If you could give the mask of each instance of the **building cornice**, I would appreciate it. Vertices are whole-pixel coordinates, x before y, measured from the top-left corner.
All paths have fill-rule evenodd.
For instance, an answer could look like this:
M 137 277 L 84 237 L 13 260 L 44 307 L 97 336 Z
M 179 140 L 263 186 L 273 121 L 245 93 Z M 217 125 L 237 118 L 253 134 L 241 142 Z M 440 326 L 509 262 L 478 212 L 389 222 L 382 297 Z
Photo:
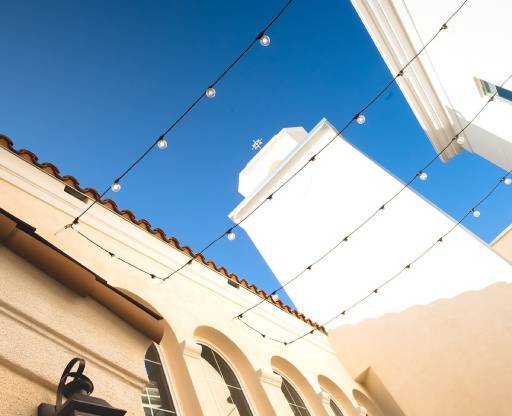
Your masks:
M 351 0 L 384 60 L 392 73 L 396 74 L 425 44 L 419 36 L 413 36 L 417 33 L 403 0 Z M 448 144 L 455 134 L 454 124 L 459 122 L 452 120 L 446 109 L 445 103 L 449 101 L 430 61 L 427 49 L 421 55 L 410 64 L 404 72 L 404 76 L 398 79 L 398 84 L 410 106 L 435 149 L 438 153 Z M 446 162 L 457 154 L 461 152 L 462 147 L 455 143 L 444 151 L 440 158 Z M 432 28 L 433 32 L 439 28 Z
M 18 150 L 14 148 L 13 143 L 8 137 L 0 134 L 0 147 L 62 183 L 71 187 L 87 197 L 87 204 L 91 201 L 97 201 L 97 208 L 103 207 L 120 218 L 148 233 L 158 240 L 167 244 L 188 258 L 193 258 L 197 264 L 201 265 L 223 277 L 234 282 L 283 311 L 297 318 L 301 321 L 326 334 L 325 329 L 320 325 L 280 300 L 274 300 L 269 294 L 235 274 L 228 271 L 225 267 L 217 265 L 213 260 L 207 259 L 201 254 L 194 252 L 190 247 L 181 245 L 176 238 L 167 236 L 161 228 L 153 228 L 149 221 L 142 219 L 137 219 L 132 211 L 124 209 L 119 209 L 116 203 L 109 199 L 101 199 L 99 194 L 94 188 L 82 188 L 77 179 L 69 175 L 61 175 L 58 168 L 50 163 L 41 163 L 36 155 L 28 150 L 22 149 Z M 148 247 L 158 246 L 154 244 L 148 244 L 146 239 L 138 238 L 134 230 L 128 228 L 125 236 L 134 241 L 139 248 L 144 248 L 146 253 Z M 67 202 L 64 206 L 62 197 L 52 194 L 52 197 L 60 200 L 65 212 L 75 215 L 82 209 Z M 103 217 L 95 214 L 98 210 L 91 209 L 88 216 L 93 223 L 98 222 L 111 229 Z M 37 183 L 39 193 L 53 192 L 47 189 L 43 189 Z M 176 262 L 176 258 L 172 262 L 166 254 L 166 264 L 172 264 Z M 116 229 L 116 235 L 121 233 Z M 163 249 L 158 249 L 160 255 Z M 121 241 L 127 241 L 124 237 Z M 174 265 L 178 267 L 182 263 Z

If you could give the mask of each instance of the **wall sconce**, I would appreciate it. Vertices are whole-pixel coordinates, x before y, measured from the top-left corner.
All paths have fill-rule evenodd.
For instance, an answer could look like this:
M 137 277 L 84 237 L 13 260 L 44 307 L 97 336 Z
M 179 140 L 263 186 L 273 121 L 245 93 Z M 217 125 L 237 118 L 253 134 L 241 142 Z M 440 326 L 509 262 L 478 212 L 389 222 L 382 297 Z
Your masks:
M 41 403 L 38 408 L 38 416 L 124 416 L 127 411 L 113 407 L 104 400 L 89 395 L 93 392 L 94 386 L 91 380 L 82 373 L 85 367 L 85 361 L 80 358 L 74 358 L 68 364 L 64 370 L 58 385 L 55 405 Z M 77 371 L 71 371 L 77 362 L 78 366 Z M 63 404 L 62 401 L 63 396 L 67 399 Z M 71 382 L 67 382 L 68 378 L 72 378 Z

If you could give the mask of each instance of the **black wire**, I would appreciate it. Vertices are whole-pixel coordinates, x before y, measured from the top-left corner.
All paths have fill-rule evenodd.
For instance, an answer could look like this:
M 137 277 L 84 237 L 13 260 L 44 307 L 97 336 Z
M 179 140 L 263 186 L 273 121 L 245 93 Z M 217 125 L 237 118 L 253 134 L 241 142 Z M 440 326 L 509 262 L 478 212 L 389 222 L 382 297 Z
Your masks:
M 362 109 L 353 116 L 326 144 L 303 165 L 270 194 L 264 199 L 248 214 L 244 218 L 237 222 L 226 231 L 222 232 L 196 254 L 202 254 L 229 232 L 239 227 L 243 222 L 257 211 L 268 201 L 272 200 L 273 196 L 278 192 L 299 174 L 304 169 L 312 162 L 346 130 L 350 127 L 357 118 L 360 115 L 376 102 L 396 81 L 399 77 L 403 75 L 404 71 L 432 42 L 443 30 L 447 29 L 447 25 L 451 20 L 462 8 L 466 4 L 468 0 L 464 0 L 459 7 L 455 10 L 426 44 L 403 66 L 401 70 L 378 91 Z M 174 275 L 190 264 L 190 260 L 164 278 L 166 280 Z M 440 156 L 439 152 L 434 159 L 426 165 L 425 169 L 429 166 Z M 451 142 L 440 152 L 444 152 Z M 408 187 L 414 178 L 405 186 Z M 398 194 L 402 192 L 402 189 Z
M 485 108 L 494 98 L 496 94 L 495 92 L 479 110 L 453 138 L 449 142 L 446 146 L 445 146 L 421 169 L 390 198 L 383 203 L 368 217 L 351 231 L 342 238 L 336 242 L 337 243 L 293 277 L 272 291 L 270 296 L 277 293 L 302 276 L 314 266 L 320 262 L 333 252 L 336 249 L 366 225 L 381 212 L 406 189 L 410 187 L 410 186 L 418 176 L 435 162 L 455 141 L 470 124 L 472 124 Z M 237 317 L 241 318 L 243 315 L 257 307 L 269 299 L 263 299 L 241 312 Z
M 152 273 L 149 272 L 118 256 L 114 253 L 105 248 L 95 241 L 93 240 L 89 237 L 81 232 L 81 231 L 74 229 L 77 233 L 92 244 L 111 256 L 111 258 L 115 258 L 124 263 L 139 271 L 148 275 L 153 279 L 163 280 L 163 278 L 157 276 Z
M 512 168 L 502 177 L 499 180 L 490 190 L 487 194 L 483 197 L 468 211 L 446 232 L 414 259 L 391 277 L 382 283 L 366 295 L 358 300 L 342 311 L 321 324 L 323 326 L 327 325 L 337 319 L 368 299 L 371 296 L 378 293 L 378 291 L 400 276 L 404 272 L 410 269 L 412 265 L 418 261 L 431 251 L 436 245 L 444 241 L 444 239 L 463 223 L 467 217 L 471 215 L 475 210 L 493 195 L 504 180 L 512 173 Z M 287 341 L 287 346 L 311 334 L 311 331 L 308 332 L 288 342 Z
M 264 338 L 268 339 L 268 340 L 272 341 L 285 345 L 287 345 L 287 342 L 282 341 L 272 337 L 270 337 L 265 334 L 246 322 L 240 319 L 239 319 L 243 324 L 252 330 L 257 333 Z
M 141 155 L 130 164 L 117 178 L 114 182 L 119 182 L 134 168 L 151 152 L 158 142 L 159 140 L 164 139 L 169 132 L 174 129 L 176 125 L 180 123 L 205 96 L 205 88 L 197 97 L 175 121 L 159 136 L 157 140 L 150 144 Z M 208 87 L 213 87 L 219 83 L 228 73 L 248 52 L 260 38 L 281 16 L 291 4 L 295 0 L 288 0 L 275 16 L 270 21 L 258 34 L 237 56 Z M 79 219 L 104 197 L 109 192 L 111 184 L 100 194 L 98 199 L 94 199 L 92 203 L 74 219 L 73 223 L 77 223 Z

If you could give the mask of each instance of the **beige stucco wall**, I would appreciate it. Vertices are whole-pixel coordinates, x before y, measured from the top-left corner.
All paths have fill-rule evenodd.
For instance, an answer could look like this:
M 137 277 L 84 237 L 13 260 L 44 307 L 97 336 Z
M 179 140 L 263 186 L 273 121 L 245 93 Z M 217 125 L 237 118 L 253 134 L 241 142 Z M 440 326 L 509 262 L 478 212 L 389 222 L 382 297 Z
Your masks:
M 71 358 L 78 356 L 86 359 L 86 373 L 95 383 L 95 395 L 105 399 L 113 405 L 125 408 L 131 415 L 142 416 L 138 397 L 146 381 L 146 375 L 139 357 L 144 354 L 150 341 L 92 299 L 80 297 L 1 245 L 0 246 L 0 398 L 2 415 L 34 415 L 40 402 L 54 403 L 57 384 L 64 368 Z
M 512 224 L 499 236 L 493 241 L 492 246 L 493 249 L 505 258 L 511 262 L 512 262 Z
M 443 299 L 426 306 L 417 306 L 400 313 L 386 315 L 354 325 L 343 326 L 330 332 L 330 337 L 342 361 L 353 377 L 357 377 L 376 398 L 382 393 L 398 403 L 404 414 L 418 416 L 445 415 L 457 415 L 478 416 L 485 415 L 506 416 L 511 414 L 512 366 L 512 284 L 497 283 L 485 289 L 473 292 L 467 292 L 452 299 Z M 378 381 L 382 382 L 386 389 L 384 393 Z M 445 278 L 463 278 L 463 276 L 448 276 Z
M 160 313 L 166 321 L 166 331 L 160 347 L 179 414 L 194 416 L 218 415 L 217 407 L 204 378 L 197 342 L 206 343 L 218 351 L 233 368 L 246 394 L 254 415 L 292 416 L 291 412 L 280 390 L 280 379 L 272 371 L 280 371 L 298 390 L 313 415 L 332 416 L 328 403 L 331 395 L 348 415 L 355 416 L 355 390 L 368 394 L 363 387 L 353 379 L 341 363 L 325 335 L 317 333 L 289 346 L 274 343 L 251 331 L 232 317 L 259 300 L 253 293 L 227 285 L 224 277 L 196 262 L 163 284 L 103 253 L 72 230 L 61 230 L 83 207 L 83 203 L 64 192 L 64 184 L 0 148 L 0 193 L 2 197 L 2 208 L 37 228 L 39 234 L 115 286 L 137 296 Z M 41 320 L 45 327 L 60 329 L 50 338 L 39 335 L 28 343 L 26 337 L 19 338 L 16 324 L 9 324 L 12 329 L 2 337 L 2 362 L 11 369 L 16 368 L 27 369 L 35 361 L 33 376 L 25 377 L 20 369 L 20 386 L 40 386 L 41 392 L 31 402 L 52 401 L 54 385 L 40 380 L 56 380 L 65 363 L 74 355 L 84 355 L 97 388 L 96 393 L 116 405 L 126 407 L 136 416 L 141 413 L 140 392 L 144 378 L 143 359 L 148 343 L 123 322 L 109 315 L 99 313 L 103 309 L 91 300 L 77 298 L 57 283 L 42 277 L 34 269 L 15 260 L 12 253 L 3 250 L 1 255 L 13 262 L 7 281 L 15 288 L 15 277 L 20 275 L 19 270 L 30 269 L 34 276 L 29 273 L 23 274 L 23 286 L 11 292 L 2 290 L 2 303 L 6 292 L 8 301 L 17 306 L 10 319 L 15 320 L 23 315 L 28 321 Z M 165 275 L 188 260 L 186 256 L 133 224 L 100 206 L 94 206 L 83 219 L 81 231 L 122 257 L 159 276 Z M 310 330 L 311 326 L 269 304 L 264 304 L 244 317 L 253 325 L 274 338 L 289 340 Z M 14 345 L 27 356 L 24 360 L 9 353 Z M 21 302 L 26 293 L 33 294 L 34 300 Z M 87 346 L 83 353 L 77 350 L 80 342 Z M 119 388 L 123 391 L 123 400 L 119 400 Z

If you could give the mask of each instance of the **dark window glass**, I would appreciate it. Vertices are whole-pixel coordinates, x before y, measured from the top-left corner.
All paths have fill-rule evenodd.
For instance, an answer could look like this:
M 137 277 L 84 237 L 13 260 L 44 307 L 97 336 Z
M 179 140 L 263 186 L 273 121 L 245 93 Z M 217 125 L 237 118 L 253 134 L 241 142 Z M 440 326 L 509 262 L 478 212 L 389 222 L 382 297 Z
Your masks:
M 204 364 L 205 376 L 209 385 L 210 391 L 217 406 L 220 414 L 232 416 L 252 416 L 251 410 L 234 372 L 223 358 L 216 352 L 207 346 L 200 344 L 202 349 L 201 354 Z
M 344 416 L 341 410 L 337 405 L 331 398 L 330 401 L 330 406 L 333 411 L 335 415 L 336 416 Z
M 311 416 L 305 405 L 303 401 L 297 392 L 289 382 L 285 378 L 281 376 L 282 380 L 281 389 L 294 415 L 295 416 Z
M 149 381 L 142 394 L 142 401 L 145 416 L 172 416 L 177 415 L 163 369 L 159 354 L 153 343 L 148 350 L 144 361 Z
M 481 80 L 480 81 L 483 89 L 486 95 L 492 95 L 496 93 L 496 96 L 508 101 L 512 102 L 512 91 L 509 90 L 500 86 L 495 85 L 487 81 Z
M 496 86 L 497 94 L 498 96 L 508 100 L 511 101 L 512 101 L 512 91 L 509 90 L 502 87 Z

